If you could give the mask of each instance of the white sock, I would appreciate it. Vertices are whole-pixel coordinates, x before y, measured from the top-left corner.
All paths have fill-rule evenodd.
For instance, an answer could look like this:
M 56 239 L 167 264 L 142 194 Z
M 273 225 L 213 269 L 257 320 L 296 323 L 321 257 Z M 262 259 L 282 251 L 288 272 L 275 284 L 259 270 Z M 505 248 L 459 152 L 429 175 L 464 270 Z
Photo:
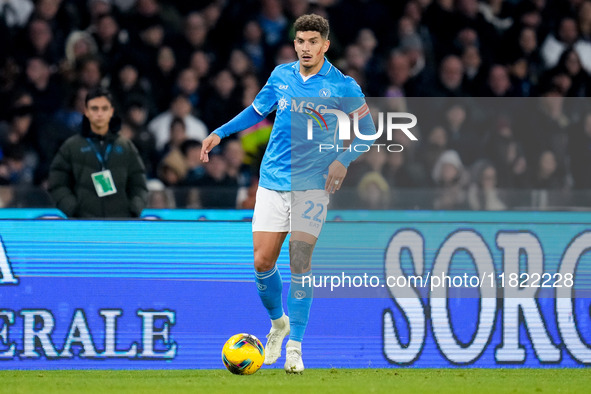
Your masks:
M 280 318 L 272 320 L 271 319 L 272 327 L 272 328 L 279 329 L 284 327 L 285 325 L 284 317 L 287 315 L 283 314 Z
M 301 353 L 301 342 L 295 341 L 290 339 L 286 344 L 286 348 L 295 348 L 299 350 Z

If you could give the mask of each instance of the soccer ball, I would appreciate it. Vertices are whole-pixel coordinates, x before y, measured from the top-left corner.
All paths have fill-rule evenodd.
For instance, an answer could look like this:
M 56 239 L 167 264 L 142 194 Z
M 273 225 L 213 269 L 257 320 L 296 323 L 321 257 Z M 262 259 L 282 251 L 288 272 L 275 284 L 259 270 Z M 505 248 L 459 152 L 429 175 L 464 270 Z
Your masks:
M 234 374 L 243 375 L 249 375 L 254 373 L 259 370 L 263 363 L 264 359 L 264 348 L 260 340 L 253 335 L 244 333 L 232 335 L 224 345 L 222 351 L 222 359 L 223 363 L 228 370 Z

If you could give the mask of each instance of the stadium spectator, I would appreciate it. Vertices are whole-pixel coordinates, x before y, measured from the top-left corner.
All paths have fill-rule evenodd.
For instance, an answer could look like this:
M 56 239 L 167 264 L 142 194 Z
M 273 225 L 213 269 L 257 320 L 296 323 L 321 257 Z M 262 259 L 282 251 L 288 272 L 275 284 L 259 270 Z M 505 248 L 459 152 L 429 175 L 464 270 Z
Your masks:
M 129 51 L 128 45 L 128 39 L 127 32 L 121 30 L 118 22 L 113 14 L 105 14 L 98 17 L 96 24 L 96 29 L 93 33 L 93 37 L 97 45 L 99 55 L 101 59 L 103 70 L 106 74 L 111 74 L 122 59 L 125 54 Z
M 485 87 L 481 92 L 480 96 L 500 98 L 505 97 L 512 97 L 515 95 L 507 67 L 499 64 L 494 64 L 489 69 Z
M 553 89 L 546 92 L 540 97 L 536 99 L 537 105 L 533 108 L 534 112 L 525 121 L 521 129 L 521 139 L 518 138 L 524 148 L 527 161 L 531 163 L 538 163 L 538 159 L 544 151 L 552 151 L 557 162 L 560 168 L 567 168 L 567 155 L 568 137 L 567 130 L 572 121 L 565 109 L 565 99 L 560 91 Z
M 36 156 L 29 154 L 25 151 L 25 147 L 21 144 L 10 144 L 3 147 L 3 156 L 0 162 L 0 185 L 31 185 L 33 182 L 33 174 L 36 164 Z
M 208 136 L 207 126 L 200 120 L 191 114 L 192 110 L 192 106 L 190 100 L 185 96 L 179 93 L 172 101 L 168 110 L 158 115 L 148 123 L 148 129 L 154 136 L 156 140 L 156 148 L 161 151 L 169 140 L 170 134 L 170 128 L 172 121 L 175 117 L 181 118 L 184 122 L 186 126 L 186 132 L 188 137 L 201 141 Z
M 172 90 L 178 75 L 176 58 L 171 47 L 167 46 L 163 46 L 159 49 L 155 66 L 148 70 L 148 78 L 152 87 L 153 87 L 152 92 L 154 96 L 154 101 L 158 112 L 162 112 L 167 109 L 173 97 Z
M 497 176 L 495 167 L 489 161 L 483 160 L 474 164 L 473 169 L 472 181 L 468 189 L 467 198 L 470 209 L 475 210 L 481 210 L 492 211 L 505 210 L 508 206 L 500 199 L 497 187 Z
M 372 172 L 382 173 L 382 171 L 386 163 L 388 152 L 383 148 L 381 149 L 371 149 L 357 160 L 351 163 L 350 167 L 349 167 L 347 176 L 344 181 L 344 186 L 347 187 L 356 186 L 367 173 Z
M 479 2 L 478 7 L 480 13 L 487 22 L 494 26 L 498 33 L 501 34 L 513 26 L 514 20 L 512 15 L 514 15 L 513 4 L 504 0 L 486 0 Z
M 190 58 L 190 62 L 188 66 L 195 74 L 200 83 L 203 83 L 209 75 L 211 67 L 211 60 L 209 55 L 205 52 L 201 50 L 197 50 L 192 53 Z
M 532 176 L 532 182 L 533 180 L 532 188 L 546 190 L 561 189 L 566 186 L 566 180 L 564 170 L 560 165 L 554 152 L 547 150 L 541 153 L 536 161 L 535 172 Z
M 508 66 L 511 84 L 514 90 L 514 95 L 518 97 L 530 97 L 536 87 L 534 83 L 534 78 L 531 71 L 530 65 L 525 58 L 518 58 L 510 62 Z
M 581 39 L 587 42 L 591 42 L 591 1 L 585 0 L 580 5 L 578 9 L 577 20 Z
M 61 147 L 51 165 L 49 177 L 49 191 L 58 208 L 68 217 L 88 218 L 139 217 L 146 204 L 147 194 L 145 171 L 137 150 L 130 141 L 117 136 L 119 125 L 114 115 L 110 93 L 102 88 L 89 92 L 86 98 L 85 117 L 79 134 L 69 138 Z
M 150 191 L 148 199 L 147 208 L 154 209 L 172 209 L 176 208 L 175 200 L 174 195 L 171 190 L 167 189 L 166 190 L 163 185 L 162 189 L 154 190 Z
M 562 54 L 567 48 L 572 47 L 578 53 L 584 68 L 591 73 L 591 43 L 584 41 L 580 39 L 576 20 L 570 17 L 564 17 L 558 24 L 556 33 L 549 34 L 541 47 L 541 52 L 546 68 L 554 67 L 558 62 Z
M 47 21 L 38 18 L 30 20 L 26 28 L 26 35 L 15 47 L 15 54 L 16 58 L 21 65 L 25 65 L 29 58 L 34 56 L 43 58 L 51 66 L 57 66 L 61 60 L 60 48 L 54 38 L 51 27 Z
M 275 57 L 275 63 L 278 64 L 283 64 L 292 62 L 297 60 L 297 58 L 294 50 L 293 49 L 293 45 L 289 44 L 285 44 L 280 46 Z
M 63 0 L 35 0 L 35 7 L 31 18 L 38 18 L 48 22 L 52 31 L 57 48 L 63 48 L 67 36 L 77 22 L 76 16 L 65 3 Z
M 116 10 L 112 3 L 112 0 L 88 0 L 87 7 L 81 7 L 83 8 L 79 11 L 84 14 L 87 13 L 88 20 L 84 23 L 90 33 L 94 32 L 96 23 L 100 16 L 109 14 L 113 14 Z
M 181 67 L 186 67 L 189 63 L 191 54 L 197 50 L 203 50 L 208 52 L 208 46 L 207 39 L 209 31 L 206 21 L 202 14 L 194 11 L 185 17 L 183 34 L 179 39 L 175 39 L 173 45 L 178 62 Z
M 467 93 L 473 96 L 478 96 L 478 89 L 480 89 L 483 84 L 484 74 L 484 67 L 478 46 L 472 45 L 467 45 L 464 49 L 461 55 L 461 58 L 464 70 L 463 83 Z
M 379 84 L 381 90 L 378 90 L 375 95 L 385 97 L 406 97 L 412 95 L 413 89 L 410 79 L 411 64 L 408 56 L 400 52 L 395 51 L 390 54 L 387 60 L 386 69 L 386 82 Z M 376 89 L 373 85 L 369 85 L 368 89 Z
M 186 161 L 179 149 L 173 149 L 166 154 L 159 164 L 157 172 L 158 178 L 166 187 L 174 187 L 179 186 L 183 183 L 188 171 Z
M 378 41 L 373 31 L 369 28 L 365 28 L 360 30 L 356 39 L 355 42 L 360 48 L 363 51 L 364 55 L 367 59 L 371 59 L 375 55 L 376 49 L 378 45 Z
M 62 73 L 68 82 L 72 82 L 75 78 L 75 70 L 82 58 L 90 56 L 96 56 L 98 53 L 98 49 L 95 41 L 91 35 L 84 31 L 79 31 L 77 30 L 70 33 L 66 39 L 65 48 L 65 59 L 61 64 Z
M 39 160 L 36 149 L 33 98 L 27 92 L 23 92 L 14 97 L 14 104 L 11 109 L 11 116 L 9 120 L 0 122 L 0 158 L 3 162 L 4 167 L 3 184 L 22 184 L 24 183 L 33 184 L 33 171 Z
M 239 203 L 238 208 L 241 209 L 254 209 L 254 205 L 256 201 L 256 191 L 258 187 L 258 177 L 255 177 L 252 183 L 246 191 L 246 194 L 237 198 Z
M 460 58 L 454 55 L 449 55 L 443 59 L 439 67 L 438 77 L 434 86 L 426 84 L 428 86 L 422 86 L 423 91 L 421 95 L 433 97 L 463 97 L 467 95 L 463 87 L 463 82 L 464 72 L 463 65 Z
M 591 175 L 589 171 L 591 167 L 591 112 L 587 112 L 580 121 L 570 126 L 568 131 L 569 137 L 569 146 L 570 168 L 572 175 L 575 189 L 591 189 Z
M 81 58 L 77 68 L 75 83 L 83 86 L 88 89 L 93 89 L 97 88 L 101 85 L 103 78 L 103 73 L 101 67 L 101 63 L 99 58 L 94 56 L 85 56 Z
M 240 140 L 235 139 L 233 140 L 228 140 L 223 146 L 223 156 L 227 164 L 226 171 L 229 177 L 236 179 L 239 187 L 247 187 L 251 184 L 252 176 L 251 168 L 244 163 L 245 153 L 242 147 L 242 144 Z
M 263 31 L 259 23 L 255 20 L 250 20 L 245 24 L 243 32 L 243 41 L 240 47 L 250 58 L 253 64 L 258 73 L 266 72 L 268 52 L 269 50 L 263 39 Z M 293 47 L 289 45 L 289 48 L 293 54 Z
M 431 65 L 435 63 L 433 44 L 433 40 L 428 28 L 424 23 L 424 8 L 433 0 L 428 0 L 427 2 L 420 0 L 411 0 L 407 2 L 403 12 L 403 16 L 409 18 L 414 25 L 414 29 L 420 38 L 422 49 L 426 64 Z
M 187 167 L 187 174 L 184 179 L 183 184 L 186 185 L 193 186 L 199 183 L 205 174 L 205 169 L 200 158 L 202 144 L 198 140 L 188 139 L 183 142 L 180 147 L 180 150 L 185 159 Z
M 186 125 L 183 119 L 179 117 L 174 117 L 171 122 L 169 133 L 169 139 L 161 152 L 161 156 L 165 156 L 170 152 L 174 150 L 180 150 L 181 144 L 189 138 L 187 136 Z
M 379 210 L 388 209 L 390 206 L 390 187 L 388 183 L 380 173 L 376 171 L 372 171 L 365 174 L 361 179 L 357 187 L 357 192 L 359 200 L 357 206 L 363 209 Z
M 200 87 L 200 82 L 198 76 L 192 68 L 185 68 L 179 72 L 176 82 L 173 88 L 173 95 L 182 95 L 188 98 L 190 102 L 193 109 L 196 110 L 200 107 L 202 101 Z
M 428 184 L 426 180 L 426 175 L 423 168 L 417 163 L 412 163 L 408 158 L 408 150 L 403 150 L 399 152 L 391 152 L 386 155 L 387 160 L 382 170 L 382 174 L 390 186 L 391 187 L 396 189 L 401 188 L 424 187 Z
M 495 167 L 497 175 L 497 184 L 499 188 L 512 189 L 520 189 L 528 186 L 528 164 L 521 146 L 515 138 L 513 128 L 514 126 L 509 119 L 503 115 L 497 118 L 492 131 L 486 141 L 486 157 L 492 162 Z
M 263 31 L 264 40 L 266 45 L 273 49 L 275 49 L 282 41 L 286 35 L 288 23 L 287 19 L 284 14 L 282 4 L 280 0 L 261 0 L 261 11 L 257 19 Z
M 237 199 L 239 186 L 237 178 L 229 175 L 227 171 L 228 169 L 228 164 L 219 150 L 214 150 L 209 153 L 209 162 L 205 163 L 205 175 L 194 184 L 200 188 L 200 197 L 203 208 L 221 208 L 232 209 L 237 207 Z
M 156 114 L 155 104 L 151 100 L 152 94 L 152 90 L 148 80 L 141 75 L 141 69 L 133 60 L 123 58 L 111 75 L 110 90 L 112 93 L 116 110 L 120 113 L 124 113 L 126 101 L 131 97 L 142 97 L 143 102 L 148 112 L 150 118 Z
M 170 1 L 152 0 L 135 0 L 134 5 L 128 14 L 128 24 L 131 29 L 144 25 L 147 20 L 152 20 L 161 17 L 163 26 L 168 31 L 179 33 L 179 26 L 182 26 L 182 19 L 181 15 L 176 8 L 170 5 Z M 133 34 L 137 34 L 136 30 Z
M 67 100 L 67 106 L 60 109 L 55 113 L 54 119 L 58 122 L 62 124 L 71 131 L 71 134 L 78 130 L 82 122 L 84 112 L 86 95 L 88 94 L 88 90 L 84 87 L 79 87 L 68 93 L 70 94 Z
M 443 126 L 447 132 L 447 146 L 459 154 L 463 164 L 470 167 L 474 162 L 483 157 L 483 139 L 484 133 L 480 132 L 479 128 L 472 117 L 469 105 L 458 100 L 453 100 L 448 103 L 444 111 L 444 119 Z
M 149 111 L 144 97 L 136 96 L 130 96 L 125 103 L 124 120 L 122 131 L 119 133 L 133 142 L 138 150 L 144 164 L 148 178 L 152 178 L 156 176 L 156 170 L 160 157 L 156 147 L 155 137 L 147 130 L 147 123 Z M 125 135 L 124 130 L 127 132 Z
M 557 77 L 564 77 L 568 79 L 568 84 L 563 87 L 561 91 L 566 97 L 587 97 L 591 91 L 591 78 L 588 72 L 582 66 L 581 60 L 576 50 L 571 48 L 564 51 L 559 60 L 556 66 L 544 73 L 540 81 L 541 89 L 550 88 L 557 85 L 556 80 Z
M 207 92 L 202 109 L 202 119 L 209 129 L 212 130 L 220 126 L 232 118 L 231 114 L 241 111 L 243 109 L 241 97 L 234 77 L 229 70 L 225 69 L 218 72 L 213 79 L 213 84 Z
M 34 5 L 32 0 L 0 0 L 0 18 L 7 27 L 11 29 L 16 29 L 24 26 L 29 19 L 34 9 Z
M 47 115 L 51 116 L 56 113 L 62 104 L 63 96 L 62 85 L 58 76 L 52 74 L 50 66 L 42 57 L 33 56 L 27 59 L 26 63 L 25 74 L 26 79 L 23 88 L 28 91 L 32 95 L 34 103 L 34 108 L 37 114 L 42 115 Z
M 417 158 L 427 173 L 431 174 L 434 167 L 442 154 L 449 148 L 448 144 L 448 134 L 444 127 L 440 125 L 436 125 L 425 133 L 425 142 L 422 143 L 417 154 Z
M 496 29 L 492 22 L 487 19 L 480 10 L 478 0 L 456 0 L 455 5 L 456 13 L 453 22 L 458 33 L 455 38 L 455 44 L 461 51 L 467 45 L 471 45 L 478 44 L 481 49 L 481 54 L 485 60 L 498 58 L 500 52 L 499 43 L 501 36 L 500 32 Z
M 159 52 L 167 40 L 166 31 L 162 20 L 157 16 L 142 20 L 142 24 L 136 27 L 138 32 L 132 38 L 135 40 L 133 46 L 131 44 L 129 49 L 133 54 L 134 61 L 143 66 L 141 71 L 148 74 L 153 73 L 157 67 Z
M 434 55 L 436 61 L 442 59 L 454 51 L 453 41 L 457 33 L 455 25 L 450 29 L 451 21 L 455 19 L 454 7 L 454 0 L 433 0 L 429 6 L 425 10 L 423 16 L 423 20 L 430 33 L 433 40 Z
M 436 194 L 433 203 L 433 208 L 437 210 L 444 210 L 465 209 L 467 205 L 465 188 L 469 178 L 458 154 L 452 150 L 448 150 L 443 152 L 435 164 L 432 171 L 432 178 L 436 187 Z

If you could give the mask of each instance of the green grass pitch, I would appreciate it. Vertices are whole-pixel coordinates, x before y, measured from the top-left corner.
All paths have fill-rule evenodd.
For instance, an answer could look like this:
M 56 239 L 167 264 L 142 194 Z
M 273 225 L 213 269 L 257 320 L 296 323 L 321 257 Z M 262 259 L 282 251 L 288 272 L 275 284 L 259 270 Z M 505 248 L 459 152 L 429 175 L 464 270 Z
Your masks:
M 0 371 L 0 393 L 18 394 L 23 393 L 85 393 L 156 393 L 160 394 L 205 393 L 282 393 L 319 393 L 323 394 L 332 393 L 456 393 L 588 393 L 591 380 L 591 368 L 565 369 L 427 369 L 393 368 L 389 369 L 308 369 L 301 375 L 286 375 L 282 369 L 263 369 L 251 376 L 236 376 L 225 370 L 156 370 L 114 371 L 110 370 L 19 371 Z

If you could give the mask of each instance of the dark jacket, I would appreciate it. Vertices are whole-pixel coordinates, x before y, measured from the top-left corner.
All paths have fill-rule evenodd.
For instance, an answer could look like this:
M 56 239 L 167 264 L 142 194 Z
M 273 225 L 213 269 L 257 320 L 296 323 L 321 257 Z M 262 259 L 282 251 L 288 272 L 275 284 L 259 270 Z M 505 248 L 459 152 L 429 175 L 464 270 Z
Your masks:
M 61 146 L 50 167 L 49 182 L 49 191 L 58 208 L 68 217 L 87 218 L 105 218 L 138 217 L 146 205 L 148 192 L 146 182 L 145 169 L 138 152 L 134 145 L 130 141 L 118 136 L 120 122 L 114 119 L 111 120 L 109 132 L 104 136 L 97 135 L 91 131 L 88 119 L 84 117 L 81 133 L 71 137 Z M 90 138 L 96 148 L 104 155 L 108 145 L 112 143 L 112 148 L 106 162 L 106 168 L 111 171 L 117 193 L 99 198 L 90 175 L 102 170 L 102 166 L 95 152 L 86 138 Z

